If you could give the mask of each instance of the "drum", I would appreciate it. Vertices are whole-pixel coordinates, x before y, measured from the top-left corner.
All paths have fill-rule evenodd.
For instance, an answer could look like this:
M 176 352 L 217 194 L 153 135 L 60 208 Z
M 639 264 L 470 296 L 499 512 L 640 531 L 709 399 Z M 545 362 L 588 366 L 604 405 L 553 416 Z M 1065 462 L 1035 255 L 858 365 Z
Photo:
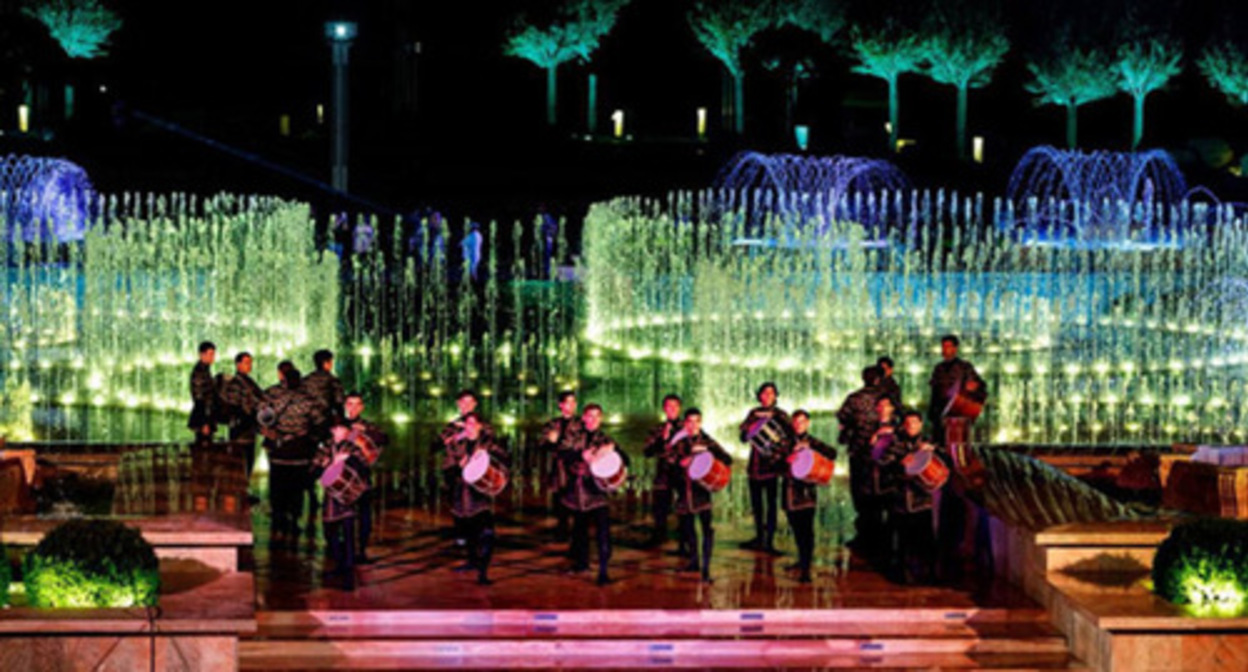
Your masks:
M 959 392 L 950 399 L 942 414 L 942 418 L 965 418 L 969 420 L 975 420 L 982 412 L 984 405 L 982 401 L 977 401 L 969 396 L 964 392 Z
M 369 484 L 359 473 L 349 460 L 345 458 L 334 460 L 325 470 L 320 478 L 320 482 L 327 495 L 345 506 L 352 506 L 369 488 Z
M 746 434 L 748 443 L 764 457 L 769 457 L 773 454 L 775 449 L 786 436 L 784 424 L 777 416 L 770 416 L 756 421 L 748 430 Z
M 934 450 L 920 450 L 905 457 L 902 462 L 908 477 L 912 478 L 929 491 L 937 490 L 947 482 L 950 474 L 949 470 L 939 458 L 937 458 Z
M 505 471 L 493 463 L 487 450 L 477 450 L 469 459 L 462 471 L 463 480 L 472 488 L 483 494 L 493 497 L 501 493 L 507 484 L 507 475 Z
M 613 450 L 601 453 L 590 465 L 590 471 L 599 487 L 607 493 L 617 492 L 625 483 L 628 475 L 628 470 L 618 452 Z
M 379 457 L 381 452 L 372 439 L 364 432 L 359 432 L 353 431 L 347 438 L 359 447 L 365 459 L 366 464 L 370 466 L 374 465 Z
M 689 479 L 697 483 L 710 492 L 718 492 L 727 486 L 731 477 L 731 468 L 716 459 L 710 451 L 694 454 L 686 472 Z
M 791 473 L 792 477 L 807 483 L 824 486 L 829 485 L 834 473 L 834 462 L 822 454 L 812 449 L 806 448 L 795 453 L 791 466 Z

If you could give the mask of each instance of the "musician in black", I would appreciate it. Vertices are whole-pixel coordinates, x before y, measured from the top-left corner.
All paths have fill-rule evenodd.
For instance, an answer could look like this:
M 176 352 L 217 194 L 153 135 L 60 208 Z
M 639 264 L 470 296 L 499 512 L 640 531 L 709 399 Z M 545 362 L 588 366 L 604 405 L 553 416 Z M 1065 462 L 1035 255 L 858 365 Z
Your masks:
M 316 448 L 315 429 L 324 423 L 324 406 L 301 388 L 302 378 L 297 368 L 289 360 L 278 364 L 278 384 L 267 389 L 257 415 L 264 439 L 263 446 L 268 453 L 270 466 L 270 501 L 273 518 L 272 544 L 276 547 L 296 548 L 300 531 L 298 526 L 305 492 L 311 487 L 310 464 Z
M 193 433 L 195 444 L 210 444 L 217 427 L 217 418 L 220 411 L 217 390 L 211 370 L 216 354 L 216 345 L 209 341 L 203 341 L 198 348 L 198 360 L 192 370 L 190 377 L 190 393 L 192 400 L 192 408 L 187 426 Z
M 264 391 L 251 377 L 253 366 L 253 356 L 248 352 L 240 352 L 235 357 L 235 373 L 225 381 L 221 400 L 229 429 L 229 442 L 242 450 L 246 474 L 249 480 L 253 469 L 256 452 L 256 439 L 259 433 L 256 415 L 264 395 Z
M 346 396 L 344 386 L 334 373 L 334 354 L 329 350 L 323 349 L 315 352 L 313 358 L 314 370 L 305 377 L 303 382 L 304 388 L 309 395 L 318 400 L 324 405 L 327 411 L 326 420 L 327 424 L 331 426 L 341 422 Z
M 361 498 L 371 487 L 360 491 L 352 489 L 342 492 L 329 492 L 327 488 L 322 515 L 323 528 L 328 545 L 329 555 L 334 561 L 334 569 L 326 575 L 342 577 L 345 590 L 355 590 L 356 545 L 356 521 L 361 510 Z M 312 461 L 312 477 L 318 480 L 333 463 L 340 461 L 345 462 L 344 480 L 351 480 L 345 474 L 354 474 L 358 479 L 355 483 L 368 485 L 369 465 L 374 457 L 364 443 L 358 440 L 358 430 L 354 431 L 343 424 L 332 427 L 330 440 L 320 442 Z
M 880 436 L 879 464 L 885 478 L 895 485 L 890 494 L 889 527 L 893 564 L 889 569 L 895 579 L 904 583 L 929 582 L 934 581 L 937 552 L 936 530 L 933 507 L 933 493 L 916 478 L 907 474 L 904 459 L 922 451 L 932 451 L 932 457 L 948 464 L 942 451 L 924 437 L 922 415 L 915 410 L 903 412 L 901 424 L 896 431 L 887 436 Z
M 372 471 L 388 444 L 388 435 L 378 426 L 361 417 L 365 409 L 365 404 L 361 394 L 356 391 L 346 395 L 344 406 L 344 415 L 341 426 L 345 427 L 349 433 L 362 435 L 367 439 L 364 443 L 370 447 L 368 458 L 365 462 L 365 471 L 361 475 L 370 483 L 370 488 L 365 491 L 356 502 L 356 508 L 358 512 L 358 550 L 355 556 L 356 564 L 371 564 L 372 560 L 367 554 L 368 543 L 372 535 L 374 491 L 371 479 Z
M 585 408 L 581 418 L 583 430 L 571 438 L 566 438 L 558 454 L 567 479 L 567 487 L 563 490 L 562 503 L 574 516 L 570 554 L 574 563 L 570 573 L 579 573 L 588 570 L 589 547 L 588 528 L 592 521 L 596 529 L 599 567 L 597 582 L 600 586 L 609 583 L 608 564 L 612 553 L 608 493 L 591 471 L 592 463 L 607 451 L 617 451 L 626 469 L 629 461 L 627 455 L 618 449 L 614 441 L 601 428 L 603 409 L 597 404 L 589 404 Z
M 763 447 L 755 443 L 751 444 L 748 468 L 748 480 L 755 531 L 755 538 L 741 544 L 742 548 L 765 551 L 775 555 L 779 554 L 774 545 L 774 537 L 777 525 L 778 477 L 783 466 L 773 450 L 776 444 Z M 770 419 L 777 420 L 782 436 L 792 435 L 791 420 L 786 412 L 776 406 L 779 390 L 773 382 L 765 382 L 756 390 L 756 398 L 760 405 L 750 411 L 740 426 L 740 441 L 749 442 L 752 432 L 760 422 Z
M 677 438 L 683 426 L 681 415 L 681 398 L 674 394 L 669 394 L 662 401 L 664 421 L 652 430 L 645 445 L 644 454 L 648 458 L 656 458 L 655 470 L 651 492 L 654 521 L 653 546 L 661 546 L 667 539 L 667 520 L 670 513 L 673 499 L 673 492 L 670 485 L 672 479 L 671 472 L 678 467 L 674 449 Z M 683 535 L 680 548 L 684 550 Z
M 876 366 L 880 368 L 881 374 L 881 380 L 879 384 L 879 392 L 881 397 L 886 397 L 890 399 L 894 408 L 901 408 L 903 403 L 901 388 L 894 375 L 895 365 L 891 357 L 886 356 L 882 356 L 877 359 Z
M 793 477 L 791 469 L 785 471 L 783 479 L 782 504 L 793 530 L 798 552 L 798 562 L 788 568 L 800 570 L 800 583 L 810 583 L 815 539 L 814 532 L 814 523 L 817 506 L 817 485 Z M 784 442 L 779 453 L 790 468 L 800 450 L 813 450 L 829 460 L 835 461 L 837 454 L 835 449 L 809 434 L 810 416 L 806 410 L 796 410 L 792 416 L 794 436 Z
M 884 550 L 883 527 L 883 502 L 873 495 L 871 485 L 870 441 L 879 424 L 875 406 L 882 393 L 880 386 L 884 371 L 876 365 L 864 369 L 862 373 L 863 386 L 848 395 L 837 413 L 840 429 L 837 441 L 848 449 L 850 461 L 850 483 L 855 512 L 855 538 L 852 545 L 870 559 L 877 559 Z
M 463 389 L 456 394 L 455 401 L 458 415 L 455 419 L 446 424 L 439 434 L 431 449 L 433 454 L 447 450 L 450 444 L 459 440 L 465 424 L 466 417 L 470 414 L 476 412 L 479 404 L 479 399 L 476 392 L 471 389 Z M 451 459 L 448 453 L 443 459 L 442 472 L 446 489 L 451 492 L 456 486 L 455 473 L 451 468 Z M 496 437 L 493 428 L 480 417 L 482 425 L 481 431 L 492 440 Z M 460 546 L 466 545 L 467 541 L 460 533 L 461 526 L 455 526 L 456 544 Z
M 493 509 L 494 497 L 479 490 L 464 479 L 463 470 L 478 451 L 486 451 L 495 467 L 505 471 L 510 468 L 510 455 L 506 447 L 484 431 L 485 425 L 478 413 L 472 411 L 463 416 L 463 427 L 452 442 L 446 444 L 447 459 L 443 468 L 450 473 L 451 491 L 451 512 L 460 534 L 467 540 L 468 562 L 455 568 L 456 572 L 476 571 L 479 585 L 491 585 L 488 573 L 496 537 L 495 523 Z
M 676 508 L 680 521 L 681 531 L 685 546 L 689 550 L 690 560 L 683 570 L 691 572 L 700 571 L 703 583 L 711 583 L 710 569 L 714 544 L 714 534 L 712 508 L 712 492 L 701 484 L 689 478 L 688 469 L 697 454 L 708 452 L 719 462 L 728 468 L 732 466 L 732 458 L 714 439 L 701 430 L 702 414 L 698 408 L 690 408 L 684 415 L 683 437 L 676 443 L 674 450 L 679 466 L 671 472 L 673 489 L 676 496 Z M 695 525 L 695 517 L 702 530 L 701 557 L 700 565 Z
M 946 417 L 945 411 L 952 399 L 960 394 L 978 404 L 982 404 L 988 396 L 986 384 L 972 364 L 958 356 L 960 341 L 956 335 L 947 335 L 941 338 L 942 361 L 935 366 L 929 382 L 930 388 L 930 400 L 928 408 L 928 420 L 943 446 L 946 442 L 946 435 L 953 425 L 968 421 L 957 416 Z
M 542 428 L 539 449 L 546 461 L 545 480 L 547 488 L 551 494 L 552 504 L 556 517 L 555 535 L 558 540 L 567 539 L 569 522 L 573 514 L 563 505 L 563 496 L 569 481 L 565 468 L 565 464 L 560 455 L 569 445 L 580 443 L 580 435 L 585 432 L 582 417 L 577 414 L 578 403 L 576 395 L 573 391 L 563 391 L 558 397 L 559 416 L 548 421 Z

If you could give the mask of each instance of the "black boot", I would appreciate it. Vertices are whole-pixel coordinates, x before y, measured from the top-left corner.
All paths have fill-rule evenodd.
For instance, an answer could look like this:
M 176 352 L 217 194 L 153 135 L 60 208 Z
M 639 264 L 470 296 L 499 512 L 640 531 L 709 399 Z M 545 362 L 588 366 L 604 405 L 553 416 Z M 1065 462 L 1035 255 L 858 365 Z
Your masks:
M 491 585 L 492 581 L 488 577 L 488 570 L 492 556 L 495 534 L 493 529 L 487 529 L 481 535 L 478 552 L 477 563 L 478 561 L 478 584 L 483 585 Z

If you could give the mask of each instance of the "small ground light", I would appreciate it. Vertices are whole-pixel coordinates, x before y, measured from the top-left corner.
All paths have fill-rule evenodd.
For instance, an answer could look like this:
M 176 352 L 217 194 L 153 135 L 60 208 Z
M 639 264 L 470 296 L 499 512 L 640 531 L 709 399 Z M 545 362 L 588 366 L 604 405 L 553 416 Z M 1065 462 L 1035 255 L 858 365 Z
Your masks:
M 618 139 L 623 137 L 624 133 L 624 116 L 625 114 L 623 110 L 616 110 L 612 115 L 612 119 L 614 126 L 614 137 Z
M 972 155 L 975 163 L 983 163 L 984 138 L 981 136 L 974 136 L 973 141 Z

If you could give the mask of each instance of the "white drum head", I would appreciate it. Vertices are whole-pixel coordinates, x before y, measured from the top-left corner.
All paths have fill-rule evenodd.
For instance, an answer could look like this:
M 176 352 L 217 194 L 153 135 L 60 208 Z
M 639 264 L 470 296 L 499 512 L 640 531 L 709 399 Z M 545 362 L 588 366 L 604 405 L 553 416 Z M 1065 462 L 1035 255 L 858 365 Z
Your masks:
M 622 466 L 622 460 L 617 451 L 613 450 L 602 455 L 590 465 L 590 470 L 593 476 L 606 479 L 615 476 L 620 470 Z
M 694 455 L 688 469 L 688 476 L 694 480 L 698 480 L 704 477 L 710 472 L 714 458 L 710 452 L 705 452 Z
M 340 478 L 345 466 L 345 461 L 341 460 L 335 460 L 325 470 L 320 478 L 320 482 L 323 487 L 328 487 L 334 483 Z
M 807 449 L 796 452 L 791 467 L 791 472 L 794 477 L 800 479 L 806 478 L 811 472 L 815 462 L 812 450 Z
M 490 466 L 490 458 L 488 452 L 483 450 L 478 450 L 472 455 L 463 469 L 463 477 L 465 482 L 470 483 L 474 483 L 482 478 Z
M 931 451 L 925 450 L 921 450 L 912 454 L 906 465 L 906 472 L 908 476 L 913 476 L 922 472 L 928 465 L 932 457 Z

